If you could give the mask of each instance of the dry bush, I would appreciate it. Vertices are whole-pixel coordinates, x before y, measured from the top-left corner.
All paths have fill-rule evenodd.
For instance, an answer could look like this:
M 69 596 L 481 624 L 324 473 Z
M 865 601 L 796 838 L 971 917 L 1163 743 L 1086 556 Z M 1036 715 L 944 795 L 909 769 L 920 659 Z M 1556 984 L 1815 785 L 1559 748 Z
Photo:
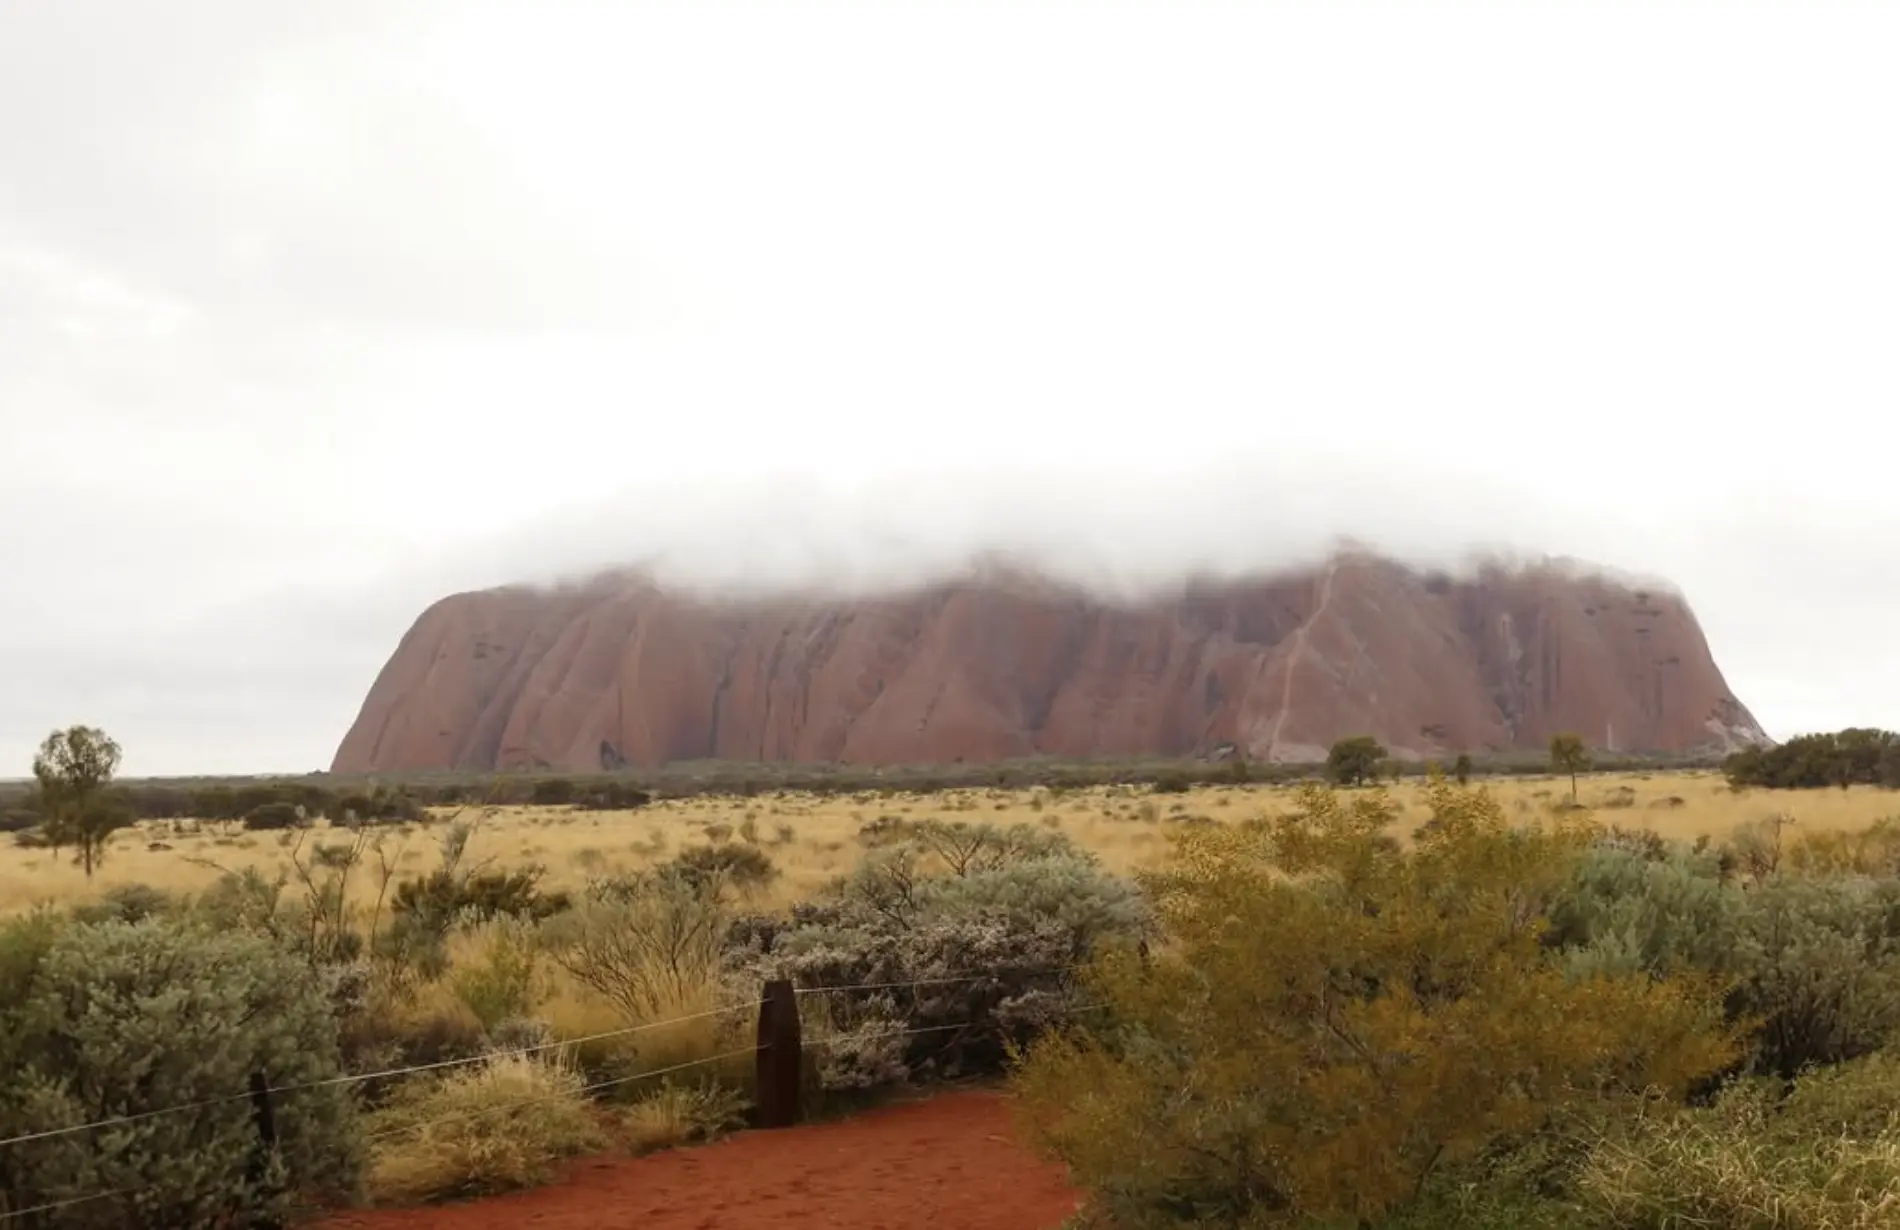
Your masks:
M 725 890 L 719 878 L 666 869 L 596 883 L 573 911 L 542 924 L 542 941 L 555 969 L 546 996 L 537 1009 L 559 1039 L 579 1039 L 573 1053 L 590 1077 L 623 1081 L 616 1088 L 630 1095 L 641 1092 L 627 1078 L 685 1063 L 703 1061 L 737 1047 L 756 1021 L 744 979 L 735 979 L 725 964 L 725 942 L 730 919 Z
M 491 1193 L 545 1182 L 557 1161 L 603 1146 L 604 1137 L 587 1099 L 583 1079 L 571 1065 L 542 1055 L 502 1054 L 409 1089 L 370 1120 L 373 1154 L 368 1187 L 376 1200 L 402 1203 Z
M 719 986 L 729 912 L 719 878 L 670 870 L 595 882 L 575 908 L 542 925 L 552 960 L 574 980 L 615 1006 L 627 1025 L 655 1021 L 697 1010 L 707 999 L 708 990 Z

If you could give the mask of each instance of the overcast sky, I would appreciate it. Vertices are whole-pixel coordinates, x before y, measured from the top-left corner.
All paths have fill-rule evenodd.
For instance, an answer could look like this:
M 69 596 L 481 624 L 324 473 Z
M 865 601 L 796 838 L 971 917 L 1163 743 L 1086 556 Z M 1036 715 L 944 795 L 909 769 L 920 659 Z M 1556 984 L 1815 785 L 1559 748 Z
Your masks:
M 56 725 L 102 724 L 125 744 L 128 774 L 324 768 L 375 674 L 422 606 L 450 590 L 658 556 L 678 576 L 736 580 L 917 572 L 986 546 L 1040 550 L 1076 573 L 1138 578 L 1299 560 L 1342 532 L 1411 554 L 1489 545 L 1575 555 L 1674 580 L 1695 607 L 1732 686 L 1774 735 L 1860 722 L 1900 726 L 1900 427 L 1900 6 L 1831 4 L 873 3 L 426 3 L 403 0 L 62 0 L 0 7 L 0 777 L 26 773 L 35 743 Z

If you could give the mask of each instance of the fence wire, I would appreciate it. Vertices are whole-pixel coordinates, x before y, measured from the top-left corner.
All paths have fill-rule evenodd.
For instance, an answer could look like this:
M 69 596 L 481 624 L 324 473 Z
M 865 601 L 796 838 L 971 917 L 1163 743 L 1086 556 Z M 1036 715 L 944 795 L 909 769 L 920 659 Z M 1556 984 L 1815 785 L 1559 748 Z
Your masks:
M 672 1018 L 564 1040 L 496 1050 L 481 1055 L 328 1078 L 281 1086 L 267 1086 L 263 1092 L 272 1095 L 359 1084 L 379 1079 L 443 1070 L 486 1062 L 505 1056 L 533 1054 L 628 1036 L 761 1007 L 763 1000 L 751 1000 Z M 533 1106 L 571 1096 L 595 1094 L 606 1089 L 758 1053 L 771 1045 L 765 1042 L 658 1068 L 585 1084 L 578 1089 L 467 1110 L 390 1127 L 366 1135 L 366 1143 L 373 1144 L 443 1124 Z M 252 1100 L 258 1094 L 248 1089 L 244 1092 L 0 1139 L 3 1147 L 140 1122 L 164 1115 Z M 795 996 L 979 982 L 999 976 L 993 972 L 964 976 L 794 988 Z M 800 1044 L 824 1049 L 841 1043 L 925 1035 L 967 1029 L 980 1024 L 975 1020 L 870 1033 L 838 1033 Z M 147 1188 L 109 1190 L 0 1212 L 0 1224 L 99 1200 L 138 1195 Z M 1075 971 L 1080 966 L 1062 966 L 1031 971 L 1007 970 L 1005 975 L 1040 976 Z M 1110 1005 L 1101 1002 L 1070 1007 L 1071 1012 L 1095 1011 Z
M 637 1034 L 759 1007 L 760 1001 L 754 1000 L 663 1020 L 573 1038 L 521 1047 L 510 1047 L 471 1056 L 277 1086 L 267 1086 L 264 1092 L 270 1096 L 365 1083 L 375 1080 L 467 1066 L 487 1062 L 501 1055 L 532 1054 Z M 257 1095 L 248 1088 L 245 1092 L 184 1103 L 57 1128 L 45 1129 L 0 1139 L 0 1148 L 9 1146 L 141 1122 L 169 1114 L 200 1110 L 250 1100 Z
M 109 1191 L 89 1194 L 41 1204 L 20 1209 L 0 1211 L 0 1223 L 32 1215 L 51 1212 L 77 1205 L 115 1197 L 133 1195 L 144 1189 L 118 1189 Z

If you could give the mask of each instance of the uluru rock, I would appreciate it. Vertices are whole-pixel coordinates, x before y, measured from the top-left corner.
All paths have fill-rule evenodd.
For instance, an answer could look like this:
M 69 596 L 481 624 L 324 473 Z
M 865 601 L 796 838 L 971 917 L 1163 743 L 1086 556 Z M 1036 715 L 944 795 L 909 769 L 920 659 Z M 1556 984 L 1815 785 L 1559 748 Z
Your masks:
M 691 760 L 923 764 L 1025 757 L 1193 756 L 1231 749 L 1256 760 L 1315 761 L 1336 738 L 1369 732 L 1403 758 L 1542 748 L 1554 732 L 1578 732 L 1590 746 L 1624 753 L 1722 751 L 1767 738 L 1724 681 L 1694 616 L 1681 597 L 1565 566 L 1486 566 L 1458 578 L 1351 553 L 1297 574 L 1185 585 L 1164 596 L 1122 603 L 1023 572 L 982 574 L 876 597 L 715 599 L 664 590 L 642 576 L 614 575 L 559 589 L 512 587 L 449 596 L 424 611 L 382 670 L 333 760 L 335 773 L 546 768 L 574 771 Z

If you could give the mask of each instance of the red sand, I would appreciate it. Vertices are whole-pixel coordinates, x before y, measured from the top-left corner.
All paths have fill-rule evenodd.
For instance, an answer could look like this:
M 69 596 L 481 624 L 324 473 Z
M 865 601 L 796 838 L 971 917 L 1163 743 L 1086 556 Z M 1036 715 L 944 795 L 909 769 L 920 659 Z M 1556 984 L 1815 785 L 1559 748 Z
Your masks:
M 1038 1162 L 1013 1141 L 1006 1100 L 992 1091 L 961 1091 L 867 1112 L 849 1119 L 783 1130 L 749 1132 L 706 1146 L 631 1158 L 596 1158 L 580 1162 L 556 1185 L 458 1205 L 351 1212 L 324 1221 L 319 1230 L 497 1230 L 536 1227 L 552 1230 L 740 1230 L 787 1227 L 835 1230 L 1054 1230 L 1079 1204 L 1060 1167 Z

